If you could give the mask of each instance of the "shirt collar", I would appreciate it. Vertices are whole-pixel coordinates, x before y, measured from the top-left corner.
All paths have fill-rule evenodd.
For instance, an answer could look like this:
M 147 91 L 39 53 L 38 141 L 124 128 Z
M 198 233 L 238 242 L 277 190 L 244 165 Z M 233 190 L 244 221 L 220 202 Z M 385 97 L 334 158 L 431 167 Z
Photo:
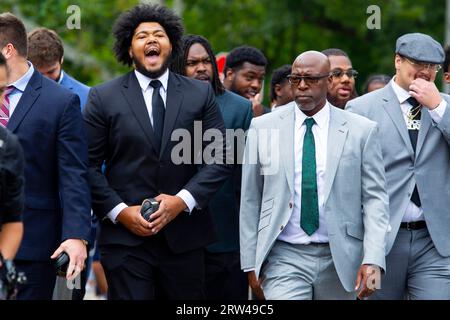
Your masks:
M 27 61 L 29 68 L 27 72 L 20 78 L 14 82 L 9 85 L 16 87 L 14 88 L 22 92 L 24 92 L 26 87 L 32 76 L 34 72 L 34 68 L 31 62 Z
M 330 105 L 328 101 L 326 101 L 326 103 L 324 107 L 312 117 L 319 128 L 322 129 L 326 128 L 328 121 L 329 123 L 330 113 Z M 309 117 L 306 115 L 299 109 L 297 105 L 295 105 L 295 113 L 296 121 L 298 125 L 298 127 L 301 127 L 304 123 L 305 119 Z
M 58 80 L 58 84 L 61 84 L 64 76 L 64 72 L 65 71 L 61 70 L 60 76 Z
M 395 81 L 395 75 L 392 80 L 391 78 L 390 84 L 400 104 L 403 104 L 407 99 L 411 97 L 411 95 L 404 89 L 398 85 Z
M 150 78 L 144 75 L 135 69 L 134 71 L 140 86 L 144 92 L 148 90 L 150 82 L 153 80 L 159 80 L 162 84 L 162 86 L 165 92 L 167 91 L 168 80 L 169 76 L 169 70 L 167 69 L 159 78 L 155 79 Z

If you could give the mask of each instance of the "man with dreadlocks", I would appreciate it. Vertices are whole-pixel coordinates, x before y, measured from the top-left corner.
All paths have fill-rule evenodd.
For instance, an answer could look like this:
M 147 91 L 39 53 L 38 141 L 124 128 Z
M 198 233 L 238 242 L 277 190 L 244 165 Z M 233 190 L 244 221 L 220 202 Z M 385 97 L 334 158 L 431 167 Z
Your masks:
M 204 247 L 216 240 L 212 219 L 206 209 L 209 199 L 220 188 L 231 172 L 232 167 L 224 163 L 228 152 L 225 147 L 225 128 L 211 85 L 172 73 L 168 69 L 171 60 L 179 54 L 183 28 L 180 18 L 167 8 L 157 5 L 141 4 L 119 16 L 113 29 L 116 40 L 114 51 L 119 61 L 127 65 L 133 64 L 134 70 L 118 78 L 91 89 L 84 113 L 89 145 L 90 174 L 92 191 L 92 209 L 102 223 L 99 242 L 102 262 L 108 280 L 108 299 L 204 299 Z M 172 155 L 180 143 L 173 140 L 172 133 L 192 133 L 201 127 L 201 137 L 208 129 L 216 129 L 224 142 L 218 146 L 223 156 L 211 164 L 199 165 L 193 160 L 197 153 L 191 145 L 184 151 L 180 164 Z M 159 201 L 159 209 L 147 220 L 140 215 L 142 200 L 152 197 Z M 202 155 L 211 144 L 201 141 Z M 106 163 L 106 171 L 102 172 L 102 164 Z
M 172 66 L 171 70 L 187 77 L 211 83 L 221 112 L 224 119 L 226 129 L 232 129 L 235 134 L 232 138 L 236 137 L 234 145 L 234 170 L 232 175 L 212 198 L 209 204 L 209 208 L 214 220 L 219 240 L 207 247 L 205 254 L 206 280 L 206 299 L 231 300 L 245 300 L 248 296 L 248 286 L 245 273 L 240 269 L 239 236 L 239 212 L 241 172 L 241 158 L 240 153 L 244 148 L 243 132 L 249 128 L 252 117 L 252 105 L 250 101 L 225 89 L 220 81 L 216 61 L 210 43 L 204 37 L 197 35 L 187 35 L 182 38 L 182 52 Z

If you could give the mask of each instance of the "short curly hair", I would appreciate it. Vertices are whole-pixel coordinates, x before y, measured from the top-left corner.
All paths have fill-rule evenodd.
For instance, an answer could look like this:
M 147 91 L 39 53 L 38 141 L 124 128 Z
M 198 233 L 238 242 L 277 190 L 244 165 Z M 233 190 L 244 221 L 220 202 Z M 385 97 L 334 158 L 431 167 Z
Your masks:
M 179 55 L 181 46 L 181 40 L 184 30 L 180 17 L 176 15 L 173 11 L 163 6 L 146 4 L 141 4 L 121 14 L 117 19 L 113 28 L 113 34 L 116 40 L 113 49 L 118 61 L 126 65 L 131 66 L 133 61 L 129 54 L 129 50 L 135 30 L 141 23 L 150 22 L 155 22 L 160 24 L 164 29 L 168 36 L 172 46 L 172 60 Z
M 224 71 L 225 75 L 228 69 L 232 69 L 236 71 L 240 70 L 242 66 L 245 62 L 248 62 L 255 65 L 260 66 L 266 67 L 268 62 L 266 58 L 262 52 L 258 49 L 254 47 L 244 45 L 236 48 L 231 51 L 227 56 Z
M 289 63 L 278 68 L 273 71 L 270 86 L 270 99 L 273 100 L 277 99 L 277 95 L 275 91 L 275 87 L 278 83 L 280 85 L 286 81 L 288 81 L 287 76 L 290 75 L 292 67 Z

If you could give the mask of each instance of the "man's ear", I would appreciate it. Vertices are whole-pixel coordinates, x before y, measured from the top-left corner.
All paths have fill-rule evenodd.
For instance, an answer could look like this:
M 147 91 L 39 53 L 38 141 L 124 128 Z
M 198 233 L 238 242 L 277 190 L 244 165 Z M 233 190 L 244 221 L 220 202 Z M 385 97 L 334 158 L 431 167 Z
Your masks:
M 330 75 L 327 79 L 328 92 L 329 91 L 330 91 L 332 87 L 333 79 L 334 78 Z
M 399 70 L 402 62 L 402 59 L 400 55 L 396 54 L 395 56 L 394 63 L 395 61 L 395 66 L 396 70 Z
M 450 72 L 445 72 L 444 75 L 444 79 L 446 83 L 450 83 Z
M 273 98 L 276 99 L 280 96 L 281 89 L 282 91 L 282 86 L 279 84 L 275 84 L 274 89 L 274 91 L 276 95 L 277 96 Z
M 128 51 L 130 58 L 133 58 L 132 50 L 131 46 Z
M 230 80 L 232 80 L 234 76 L 235 73 L 233 69 L 232 68 L 228 68 L 226 71 L 225 75 L 225 79 Z
M 7 59 L 11 58 L 15 49 L 13 45 L 14 44 L 8 43 L 2 48 L 1 52 L 3 56 Z
M 62 57 L 60 63 L 62 65 L 64 61 L 64 57 Z

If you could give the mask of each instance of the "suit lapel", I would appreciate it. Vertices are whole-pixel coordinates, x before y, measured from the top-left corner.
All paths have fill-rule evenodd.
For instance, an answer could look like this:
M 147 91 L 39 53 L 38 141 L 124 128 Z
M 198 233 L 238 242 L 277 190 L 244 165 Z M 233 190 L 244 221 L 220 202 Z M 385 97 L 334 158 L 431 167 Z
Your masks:
M 324 204 L 327 201 L 336 173 L 342 153 L 343 149 L 346 139 L 348 131 L 346 119 L 343 118 L 340 113 L 342 111 L 335 109 L 335 106 L 330 105 L 330 116 L 327 147 L 327 154 L 326 175 L 324 187 Z
M 161 145 L 161 149 L 160 156 L 162 155 L 170 137 L 180 110 L 183 99 L 183 92 L 181 91 L 179 79 L 176 78 L 175 74 L 169 71 L 169 76 L 167 90 L 166 108 L 165 115 L 164 126 Z
M 283 165 L 290 190 L 292 195 L 294 192 L 294 164 L 295 160 L 294 155 L 295 115 L 295 105 L 294 105 L 285 111 L 280 111 L 281 124 L 280 127 L 280 141 L 283 141 L 279 144 L 280 148 L 280 152 L 279 156 L 281 156 Z
M 411 142 L 402 112 L 400 107 L 399 102 L 391 86 L 392 85 L 387 85 L 384 90 L 385 90 L 386 94 L 385 98 L 383 98 L 383 107 L 386 112 L 396 127 L 406 146 L 411 158 L 414 160 L 414 151 L 412 147 Z
M 419 154 L 422 148 L 427 134 L 432 124 L 432 120 L 427 108 L 422 108 L 421 113 L 421 121 L 420 130 L 419 130 L 417 143 L 416 150 L 416 159 Z
M 42 86 L 42 77 L 39 72 L 35 70 L 26 87 L 8 123 L 7 127 L 10 131 L 15 132 L 25 116 L 29 111 L 40 94 L 40 90 Z
M 157 146 L 156 139 L 154 135 L 149 116 L 143 96 L 142 91 L 133 70 L 124 81 L 122 91 L 130 108 L 138 122 L 145 135 L 153 147 L 154 150 L 159 150 L 155 147 Z

